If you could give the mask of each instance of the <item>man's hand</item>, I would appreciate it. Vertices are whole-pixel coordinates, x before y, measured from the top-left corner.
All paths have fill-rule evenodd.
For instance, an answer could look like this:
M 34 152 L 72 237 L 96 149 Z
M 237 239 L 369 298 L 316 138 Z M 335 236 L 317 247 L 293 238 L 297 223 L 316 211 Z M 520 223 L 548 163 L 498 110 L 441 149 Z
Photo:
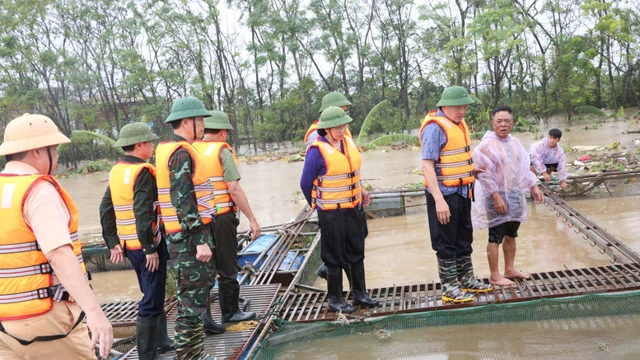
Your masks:
M 542 191 L 536 186 L 534 185 L 531 189 L 531 193 L 534 199 L 534 201 L 536 204 L 540 204 L 544 202 L 544 195 Z
M 505 214 L 507 210 L 507 207 L 505 202 L 502 198 L 498 193 L 494 193 L 491 197 L 492 197 L 494 203 L 494 207 L 495 211 L 499 214 Z M 540 191 L 539 188 L 538 191 Z
M 435 201 L 437 218 L 440 223 L 444 225 L 448 223 L 450 220 L 450 210 L 448 205 L 444 198 Z
M 201 245 L 197 245 L 196 250 L 197 250 L 196 257 L 199 261 L 206 262 L 204 263 L 209 262 L 212 256 L 212 252 L 211 249 L 208 244 L 199 244 Z
M 371 201 L 369 193 L 368 193 L 363 187 L 361 191 L 362 199 L 362 203 L 363 207 L 365 207 L 369 206 Z
M 160 261 L 159 262 L 159 257 L 157 252 L 155 253 L 146 255 L 146 267 L 149 271 L 153 272 L 157 270 L 158 270 Z
M 562 190 L 566 190 L 568 186 L 566 182 L 567 181 L 562 180 L 564 181 L 561 181 L 560 185 Z
M 99 342 L 99 353 L 101 358 L 107 359 L 110 354 L 113 342 L 113 331 L 110 322 L 102 311 L 97 311 L 94 313 L 87 313 L 86 318 L 86 322 L 91 334 L 91 351 L 93 352 Z
M 124 261 L 124 257 L 123 250 L 120 244 L 119 244 L 110 250 L 111 251 L 110 260 L 114 263 L 116 264 L 120 262 Z
M 474 166 L 473 170 L 473 174 L 476 179 L 478 175 L 482 173 L 486 172 L 486 170 L 482 168 L 475 168 Z
M 250 221 L 250 231 L 252 235 L 252 240 L 254 240 L 258 238 L 261 234 L 261 229 L 258 223 L 257 224 L 257 220 L 253 219 L 255 220 Z
M 550 174 L 546 173 L 548 172 L 543 172 L 543 176 L 544 182 L 550 182 L 551 180 Z

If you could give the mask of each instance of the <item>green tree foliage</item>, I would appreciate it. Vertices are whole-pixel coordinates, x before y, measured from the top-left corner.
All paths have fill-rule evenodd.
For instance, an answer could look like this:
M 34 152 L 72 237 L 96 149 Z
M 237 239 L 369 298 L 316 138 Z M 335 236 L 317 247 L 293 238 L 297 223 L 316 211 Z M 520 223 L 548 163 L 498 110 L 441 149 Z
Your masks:
M 322 96 L 331 91 L 341 91 L 353 104 L 349 111 L 354 120 L 350 129 L 364 144 L 379 134 L 393 135 L 417 128 L 427 112 L 434 109 L 444 87 L 454 84 L 466 87 L 482 104 L 470 106 L 467 122 L 477 133 L 489 128 L 488 112 L 496 105 L 509 104 L 518 116 L 528 120 L 520 127 L 531 128 L 540 120 L 561 112 L 571 119 L 584 106 L 606 109 L 619 116 L 621 109 L 640 106 L 640 49 L 637 35 L 640 31 L 640 4 L 636 1 L 588 0 L 438 0 L 423 2 L 408 0 L 190 0 L 94 0 L 44 1 L 23 0 L 4 2 L 0 10 L 0 127 L 25 112 L 42 113 L 51 117 L 66 135 L 77 137 L 75 131 L 88 131 L 114 139 L 122 125 L 143 117 L 164 140 L 172 130 L 164 122 L 175 99 L 188 95 L 198 96 L 208 108 L 227 111 L 234 127 L 230 141 L 241 152 L 269 149 L 268 143 L 298 143 L 317 116 Z M 74 167 L 81 160 L 118 156 L 103 140 L 76 140 L 65 149 L 64 160 Z

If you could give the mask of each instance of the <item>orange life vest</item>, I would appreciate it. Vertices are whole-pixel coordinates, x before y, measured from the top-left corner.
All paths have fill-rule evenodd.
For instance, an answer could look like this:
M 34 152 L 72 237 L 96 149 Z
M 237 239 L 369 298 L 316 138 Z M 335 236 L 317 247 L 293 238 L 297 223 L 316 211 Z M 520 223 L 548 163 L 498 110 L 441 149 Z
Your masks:
M 192 144 L 199 152 L 204 159 L 204 166 L 209 177 L 211 184 L 214 188 L 216 211 L 217 215 L 225 214 L 233 209 L 234 213 L 236 210 L 235 204 L 232 200 L 227 184 L 224 179 L 224 173 L 222 165 L 221 153 L 222 149 L 226 148 L 230 150 L 235 163 L 238 164 L 232 148 L 225 142 L 203 141 L 199 141 Z
M 312 194 L 312 207 L 322 210 L 329 210 L 351 208 L 355 208 L 361 201 L 361 183 L 360 179 L 361 157 L 351 137 L 345 136 L 342 141 L 342 146 L 344 154 L 328 143 L 316 140 L 310 147 L 317 147 L 324 160 L 326 167 L 326 174 L 317 176 L 313 183 Z
M 116 220 L 116 224 L 121 246 L 129 250 L 140 250 L 142 247 L 138 237 L 134 209 L 134 186 L 141 171 L 147 168 L 155 180 L 155 170 L 154 166 L 148 163 L 131 163 L 121 162 L 114 166 L 110 173 L 109 184 Z M 153 210 L 156 215 L 156 220 L 152 222 L 153 241 L 157 245 L 161 239 L 160 231 L 161 215 L 159 202 L 155 201 L 153 205 Z
M 316 119 L 311 125 L 307 131 L 304 137 L 304 142 L 306 143 L 308 140 L 311 133 L 317 130 L 319 119 Z
M 159 144 L 156 150 L 156 180 L 158 188 L 158 199 L 160 204 L 163 223 L 168 234 L 180 233 L 183 230 L 177 216 L 176 211 L 171 202 L 170 189 L 170 181 L 169 160 L 172 154 L 180 148 L 183 148 L 188 151 L 191 157 L 193 165 L 193 171 L 192 175 L 199 214 L 204 224 L 208 224 L 212 221 L 215 210 L 213 187 L 211 186 L 203 164 L 203 160 L 199 153 L 192 145 L 185 141 L 178 141 L 174 142 L 164 142 Z
M 51 310 L 54 300 L 59 300 L 64 293 L 64 288 L 60 285 L 53 285 L 53 271 L 38 243 L 34 233 L 24 220 L 23 207 L 32 188 L 41 181 L 47 181 L 54 185 L 68 209 L 70 216 L 68 227 L 71 237 L 73 250 L 85 275 L 86 269 L 82 258 L 81 245 L 78 239 L 78 210 L 70 195 L 50 176 L 36 174 L 32 175 L 22 175 L 0 174 L 0 219 L 2 219 L 2 231 L 0 231 L 0 321 L 22 319 L 28 318 L 44 314 Z
M 435 116 L 435 110 L 429 112 L 422 124 L 419 132 L 421 135 L 427 124 L 434 122 L 442 128 L 447 138 L 447 142 L 441 151 L 439 159 L 435 162 L 435 168 L 440 170 L 440 174 L 436 178 L 442 182 L 444 186 L 454 187 L 473 183 L 474 179 L 470 143 L 470 134 L 464 119 L 458 125 L 445 117 Z M 422 183 L 427 187 L 426 179 Z M 422 146 L 422 138 L 420 135 L 420 142 Z

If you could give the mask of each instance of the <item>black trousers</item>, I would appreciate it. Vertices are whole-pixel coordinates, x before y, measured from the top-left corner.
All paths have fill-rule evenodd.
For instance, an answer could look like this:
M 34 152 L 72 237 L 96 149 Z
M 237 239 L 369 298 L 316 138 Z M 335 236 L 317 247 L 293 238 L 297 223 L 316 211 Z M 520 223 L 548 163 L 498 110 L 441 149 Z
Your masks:
M 214 260 L 211 261 L 213 269 L 212 274 L 214 276 L 212 287 L 215 282 L 216 272 L 218 276 L 219 288 L 231 288 L 238 289 L 239 287 L 237 276 L 240 268 L 238 262 L 237 254 L 238 248 L 237 241 L 237 228 L 239 224 L 239 220 L 233 211 L 228 212 L 215 217 L 215 222 L 213 243 L 214 241 Z
M 363 209 L 359 208 L 336 210 L 318 210 L 318 215 L 321 234 L 321 257 L 327 267 L 337 267 L 345 269 L 349 269 L 349 264 L 353 264 L 364 260 L 364 242 L 368 232 L 365 213 Z
M 438 221 L 436 211 L 435 200 L 431 194 L 425 190 L 426 194 L 426 202 L 430 234 L 433 250 L 435 250 L 439 259 L 455 260 L 457 257 L 471 255 L 472 251 L 473 233 L 471 218 L 471 199 L 463 197 L 459 193 L 443 196 L 449 207 L 451 215 L 449 223 L 443 225 Z

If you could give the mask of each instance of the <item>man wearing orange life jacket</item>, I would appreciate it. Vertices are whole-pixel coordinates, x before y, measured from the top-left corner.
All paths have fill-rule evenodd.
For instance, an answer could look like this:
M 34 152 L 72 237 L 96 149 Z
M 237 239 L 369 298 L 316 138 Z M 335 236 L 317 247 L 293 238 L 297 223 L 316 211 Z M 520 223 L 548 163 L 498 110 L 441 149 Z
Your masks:
M 480 281 L 474 275 L 471 256 L 472 252 L 473 232 L 471 220 L 471 186 L 474 180 L 474 171 L 470 145 L 470 134 L 464 119 L 468 105 L 475 103 L 465 89 L 457 85 L 446 88 L 437 104 L 438 110 L 429 112 L 424 121 L 420 130 L 420 137 L 422 149 L 422 166 L 427 204 L 428 220 L 432 247 L 436 252 L 442 289 L 442 300 L 457 303 L 473 301 L 472 292 L 486 292 L 492 290 L 491 286 Z
M 347 313 L 356 312 L 356 306 L 375 307 L 379 305 L 378 301 L 370 297 L 366 288 L 364 262 L 364 244 L 368 231 L 363 206 L 368 206 L 370 202 L 369 194 L 362 186 L 360 179 L 361 158 L 353 140 L 345 135 L 346 125 L 353 120 L 339 107 L 330 106 L 322 114 L 318 129 L 319 137 L 312 145 L 307 153 L 300 184 L 303 193 L 309 204 L 317 210 L 321 234 L 321 257 L 326 266 L 327 287 L 329 303 L 328 307 L 329 311 Z M 343 297 L 343 269 L 349 279 L 354 306 L 347 303 Z
M 100 356 L 105 357 L 109 356 L 113 340 L 112 328 L 89 285 L 81 253 L 81 246 L 77 238 L 78 212 L 74 202 L 69 195 L 52 177 L 58 160 L 57 145 L 71 142 L 59 130 L 51 119 L 42 115 L 25 114 L 9 122 L 6 128 L 0 154 L 6 156 L 7 163 L 0 175 L 0 260 L 0 275 L 0 359 L 96 359 L 94 348 L 98 342 Z
M 176 352 L 179 360 L 195 359 L 212 360 L 213 356 L 205 353 L 202 314 L 206 309 L 206 300 L 210 296 L 208 285 L 213 246 L 212 237 L 213 218 L 215 211 L 213 190 L 203 166 L 202 158 L 191 143 L 202 138 L 204 130 L 204 118 L 211 116 L 199 99 L 188 96 L 175 101 L 165 123 L 170 123 L 173 129 L 170 142 L 159 143 L 156 152 L 156 163 L 158 195 L 167 236 L 167 243 L 172 266 L 176 275 L 178 286 L 178 309 L 175 325 L 175 342 Z M 220 328 L 219 332 L 224 332 L 224 327 Z
M 222 316 L 222 321 L 226 323 L 236 323 L 252 319 L 256 316 L 255 312 L 240 310 L 238 305 L 240 288 L 237 278 L 239 267 L 237 256 L 237 228 L 239 224 L 239 216 L 238 209 L 243 212 L 249 220 L 253 240 L 259 237 L 261 230 L 239 181 L 241 177 L 236 166 L 236 160 L 232 148 L 226 142 L 229 131 L 233 130 L 227 114 L 221 111 L 211 111 L 211 116 L 205 120 L 205 133 L 203 141 L 195 142 L 194 146 L 204 158 L 205 167 L 214 188 L 216 211 L 214 233 L 215 257 L 215 265 L 213 269 L 211 287 L 215 285 L 215 274 L 218 273 L 218 295 Z
M 104 239 L 111 251 L 111 261 L 118 263 L 127 257 L 135 270 L 143 297 L 138 306 L 138 312 L 136 338 L 139 359 L 156 359 L 159 353 L 174 349 L 173 342 L 167 335 L 166 315 L 164 308 L 166 277 L 166 270 L 168 255 L 157 197 L 157 190 L 155 176 L 155 168 L 147 162 L 153 155 L 154 146 L 152 141 L 159 139 L 145 123 L 135 122 L 123 126 L 114 147 L 121 147 L 126 154 L 122 160 L 112 168 L 109 178 L 109 183 L 100 205 L 100 216 Z

